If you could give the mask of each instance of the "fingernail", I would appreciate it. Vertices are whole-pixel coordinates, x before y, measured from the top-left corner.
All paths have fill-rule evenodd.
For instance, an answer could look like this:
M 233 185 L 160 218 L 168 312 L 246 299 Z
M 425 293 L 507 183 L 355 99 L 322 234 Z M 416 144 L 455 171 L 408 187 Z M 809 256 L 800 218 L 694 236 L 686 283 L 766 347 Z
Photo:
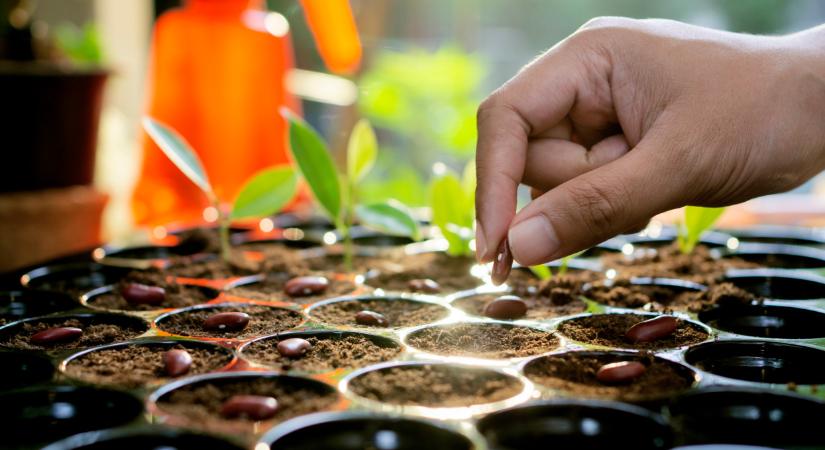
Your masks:
M 485 257 L 487 252 L 487 247 L 486 240 L 480 223 L 477 219 L 475 222 L 475 232 L 476 258 L 479 263 L 484 262 Z
M 513 260 L 508 242 L 508 238 L 505 237 L 500 244 L 493 263 L 493 267 L 491 276 L 493 284 L 500 285 L 506 281 L 511 271 Z
M 522 265 L 532 265 L 547 262 L 558 251 L 560 244 L 556 234 L 548 220 L 542 215 L 537 215 L 521 222 L 511 228 L 508 235 L 510 251 L 514 259 Z

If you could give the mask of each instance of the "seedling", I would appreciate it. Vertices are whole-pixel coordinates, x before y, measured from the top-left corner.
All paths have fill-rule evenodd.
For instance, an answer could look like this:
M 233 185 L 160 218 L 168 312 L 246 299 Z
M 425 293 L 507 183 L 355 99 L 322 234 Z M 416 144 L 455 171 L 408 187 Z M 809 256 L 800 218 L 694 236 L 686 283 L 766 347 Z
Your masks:
M 677 241 L 681 252 L 685 254 L 691 253 L 700 239 L 703 233 L 712 227 L 724 211 L 725 208 L 709 208 L 693 206 L 686 206 L 684 213 L 684 224 L 677 225 L 678 229 Z
M 547 280 L 553 277 L 552 269 L 547 265 L 537 265 L 528 267 L 534 275 L 541 280 Z M 570 260 L 584 253 L 584 251 L 566 256 L 561 259 L 557 274 L 560 276 L 566 275 Z
M 356 218 L 364 225 L 388 234 L 409 236 L 416 240 L 420 238 L 418 225 L 404 205 L 396 201 L 390 201 L 363 205 L 359 203 L 357 193 L 358 185 L 373 167 L 377 153 L 377 143 L 374 132 L 368 121 L 360 120 L 353 129 L 348 142 L 346 172 L 339 174 L 326 143 L 317 131 L 304 121 L 284 108 L 282 113 L 289 123 L 289 139 L 292 155 L 300 172 L 310 188 L 317 202 L 332 221 L 344 240 L 344 263 L 347 270 L 352 270 L 353 249 L 351 231 Z
M 473 238 L 473 228 L 475 212 L 475 166 L 471 162 L 465 168 L 461 177 L 452 171 L 439 164 L 430 187 L 430 204 L 432 212 L 432 222 L 440 229 L 441 233 L 448 242 L 447 253 L 452 256 L 464 256 L 471 255 L 473 251 L 469 244 Z
M 233 204 L 229 214 L 225 213 L 218 198 L 215 194 L 200 160 L 189 144 L 176 130 L 149 117 L 143 117 L 143 126 L 149 135 L 175 166 L 201 190 L 218 213 L 218 218 L 221 253 L 223 260 L 228 262 L 230 258 L 229 225 L 232 220 L 267 216 L 277 212 L 294 197 L 296 189 L 296 174 L 290 166 L 283 166 L 268 168 L 257 173 L 245 183 Z

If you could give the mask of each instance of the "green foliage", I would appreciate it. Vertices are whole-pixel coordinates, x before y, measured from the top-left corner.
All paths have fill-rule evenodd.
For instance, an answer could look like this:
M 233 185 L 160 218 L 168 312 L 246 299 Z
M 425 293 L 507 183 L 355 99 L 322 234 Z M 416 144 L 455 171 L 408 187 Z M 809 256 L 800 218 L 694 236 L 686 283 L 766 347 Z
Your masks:
M 545 265 L 537 265 L 529 267 L 530 271 L 540 280 L 547 280 L 553 277 L 552 271 L 549 266 Z
M 87 23 L 82 29 L 70 24 L 64 24 L 58 27 L 55 33 L 56 46 L 74 63 L 80 65 L 100 65 L 103 61 L 103 56 L 100 35 L 95 25 L 91 23 Z
M 355 126 L 348 142 L 347 153 L 347 176 L 352 183 L 358 183 L 366 176 L 375 164 L 377 153 L 377 140 L 374 131 L 366 119 L 361 119 Z
M 724 211 L 725 208 L 708 208 L 692 206 L 686 206 L 684 214 L 684 223 L 678 227 L 678 235 L 677 240 L 681 252 L 685 254 L 692 252 L 704 232 L 711 228 Z
M 174 129 L 150 117 L 143 117 L 143 123 L 144 129 L 175 166 L 214 202 L 216 200 L 202 163 L 188 142 Z
M 369 226 L 387 234 L 405 236 L 409 236 L 416 240 L 420 239 L 418 223 L 412 217 L 411 213 L 406 206 L 396 201 L 387 201 L 389 202 L 364 205 L 356 205 L 356 214 L 360 220 L 370 225 Z
M 266 169 L 259 172 L 252 178 L 245 183 L 234 202 L 230 218 L 237 219 L 268 216 L 282 209 L 295 195 L 297 178 L 294 170 L 288 166 Z
M 448 169 L 435 176 L 431 183 L 430 190 L 430 205 L 432 212 L 432 221 L 439 229 L 448 242 L 448 254 L 455 256 L 468 255 L 472 253 L 469 243 L 473 236 L 474 214 L 474 196 L 475 184 L 468 179 L 475 180 L 474 169 L 464 169 L 464 179 L 459 179 L 458 175 Z

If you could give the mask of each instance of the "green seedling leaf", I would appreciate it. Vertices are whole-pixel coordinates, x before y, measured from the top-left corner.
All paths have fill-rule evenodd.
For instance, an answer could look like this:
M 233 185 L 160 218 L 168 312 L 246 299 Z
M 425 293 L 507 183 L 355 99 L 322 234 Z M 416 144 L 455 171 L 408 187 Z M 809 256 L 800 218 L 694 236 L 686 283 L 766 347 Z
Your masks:
M 711 228 L 725 210 L 725 208 L 709 208 L 693 206 L 686 206 L 684 214 L 684 225 L 679 227 L 678 241 L 681 252 L 686 254 L 692 252 L 704 232 Z
M 174 129 L 150 117 L 144 117 L 142 122 L 144 128 L 149 135 L 169 159 L 174 163 L 177 168 L 205 193 L 212 199 L 214 199 L 213 190 L 200 160 L 197 155 L 185 139 Z
M 377 153 L 377 141 L 375 133 L 368 120 L 362 118 L 354 127 L 348 142 L 347 153 L 347 175 L 350 183 L 358 183 L 366 176 L 375 164 Z
M 547 280 L 552 278 L 552 271 L 549 266 L 545 265 L 536 265 L 529 267 L 530 271 L 538 278 L 541 280 Z
M 264 217 L 275 213 L 282 209 L 295 195 L 297 178 L 294 170 L 288 166 L 264 169 L 259 172 L 251 179 L 246 182 L 235 201 L 230 217 L 234 219 L 240 219 L 254 217 Z
M 468 254 L 470 250 L 468 244 L 456 230 L 456 228 L 472 228 L 472 214 L 469 215 L 470 224 L 466 223 L 468 215 L 466 210 L 468 204 L 464 190 L 460 181 L 454 173 L 448 172 L 433 179 L 431 187 L 431 198 L 432 220 L 435 225 L 439 227 L 442 233 L 449 242 L 448 253 L 455 256 Z
M 340 181 L 333 161 L 326 144 L 319 134 L 307 123 L 289 111 L 284 109 L 282 113 L 289 123 L 289 141 L 292 154 L 303 177 L 307 182 L 316 199 L 329 215 L 334 222 L 339 222 L 342 202 Z
M 366 226 L 388 234 L 404 236 L 408 236 L 415 240 L 419 240 L 419 229 L 418 224 L 406 207 L 398 202 L 392 201 L 388 202 L 356 206 L 356 214 L 361 222 Z

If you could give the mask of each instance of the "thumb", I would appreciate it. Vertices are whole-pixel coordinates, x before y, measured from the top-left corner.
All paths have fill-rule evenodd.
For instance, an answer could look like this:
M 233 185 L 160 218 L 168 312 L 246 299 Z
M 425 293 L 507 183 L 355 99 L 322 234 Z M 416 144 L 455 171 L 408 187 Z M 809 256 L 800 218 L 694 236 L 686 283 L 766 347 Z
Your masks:
M 631 152 L 605 165 L 570 180 L 540 196 L 519 212 L 511 223 L 508 235 L 510 249 L 515 260 L 523 265 L 534 265 L 553 260 L 588 248 L 627 230 L 661 212 L 681 206 L 686 200 L 685 190 L 686 182 L 678 177 L 679 172 L 672 169 L 678 166 L 667 158 L 674 153 L 665 148 L 667 140 L 646 137 Z

